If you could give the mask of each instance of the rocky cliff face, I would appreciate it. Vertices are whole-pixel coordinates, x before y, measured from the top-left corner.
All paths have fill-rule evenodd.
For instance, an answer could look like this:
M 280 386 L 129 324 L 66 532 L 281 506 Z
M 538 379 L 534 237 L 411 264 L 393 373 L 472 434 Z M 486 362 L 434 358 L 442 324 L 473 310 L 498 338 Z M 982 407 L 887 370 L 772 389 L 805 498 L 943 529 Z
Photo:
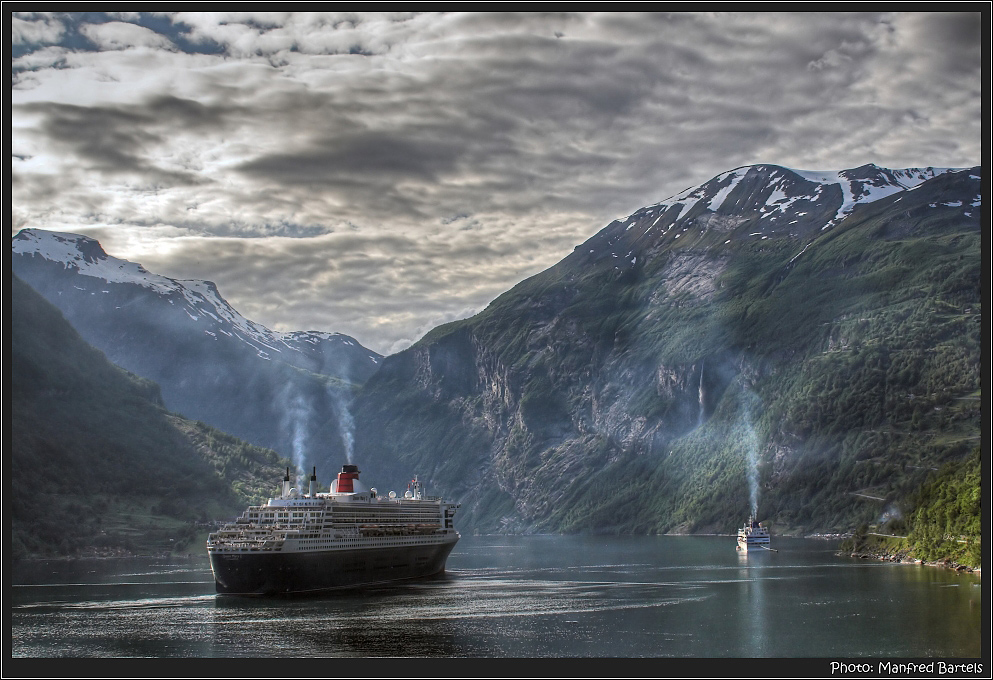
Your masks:
M 473 318 L 439 327 L 406 352 L 389 357 L 362 390 L 356 404 L 357 461 L 381 477 L 417 471 L 434 486 L 462 499 L 461 527 L 483 531 L 730 531 L 754 509 L 767 521 L 798 529 L 827 529 L 881 512 L 876 500 L 898 504 L 921 477 L 914 466 L 964 454 L 941 433 L 979 434 L 978 412 L 960 401 L 980 388 L 980 171 L 890 170 L 869 166 L 839 173 L 801 173 L 773 166 L 740 168 L 610 225 L 552 268 L 518 285 Z

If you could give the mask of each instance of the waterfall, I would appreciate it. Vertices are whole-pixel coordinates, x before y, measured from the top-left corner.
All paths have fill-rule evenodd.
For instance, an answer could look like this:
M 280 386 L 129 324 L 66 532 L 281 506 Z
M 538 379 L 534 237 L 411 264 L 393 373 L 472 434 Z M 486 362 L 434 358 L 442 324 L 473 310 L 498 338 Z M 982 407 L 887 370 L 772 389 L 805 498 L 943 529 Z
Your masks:
M 702 359 L 701 363 L 700 376 L 698 390 L 699 411 L 698 412 L 698 427 L 702 425 L 704 420 L 704 388 L 703 384 L 704 370 L 704 362 Z

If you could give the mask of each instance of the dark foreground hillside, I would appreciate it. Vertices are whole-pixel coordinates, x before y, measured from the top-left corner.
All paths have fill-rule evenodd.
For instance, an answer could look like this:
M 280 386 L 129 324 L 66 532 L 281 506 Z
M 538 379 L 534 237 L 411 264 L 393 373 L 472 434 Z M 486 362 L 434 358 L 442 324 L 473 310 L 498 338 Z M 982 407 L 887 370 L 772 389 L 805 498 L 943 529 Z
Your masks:
M 9 455 L 7 506 L 12 535 L 9 555 L 13 557 L 201 550 L 193 540 L 208 520 L 227 518 L 241 511 L 250 500 L 260 500 L 275 489 L 287 463 L 270 450 L 253 447 L 203 424 L 176 417 L 163 408 L 157 386 L 109 363 L 102 353 L 87 345 L 54 307 L 17 277 L 12 275 L 11 352 L 7 380 L 10 415 L 5 452 Z

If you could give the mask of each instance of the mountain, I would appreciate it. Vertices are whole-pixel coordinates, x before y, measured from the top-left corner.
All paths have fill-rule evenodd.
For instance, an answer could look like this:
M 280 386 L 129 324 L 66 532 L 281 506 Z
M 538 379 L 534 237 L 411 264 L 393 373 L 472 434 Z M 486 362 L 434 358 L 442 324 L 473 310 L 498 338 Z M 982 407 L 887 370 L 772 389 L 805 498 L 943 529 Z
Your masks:
M 281 479 L 286 462 L 273 451 L 250 446 L 202 423 L 189 421 L 164 410 L 158 386 L 110 363 L 102 353 L 84 342 L 58 310 L 14 274 L 11 291 L 11 354 L 6 378 L 10 409 L 5 449 L 9 462 L 8 506 L 11 530 L 10 553 L 13 557 L 94 554 L 118 551 L 141 552 L 194 548 L 191 542 L 199 531 L 194 523 L 233 516 L 251 502 L 263 500 Z
M 170 410 L 203 421 L 254 444 L 290 454 L 303 470 L 315 465 L 331 470 L 346 459 L 349 422 L 346 407 L 353 389 L 378 369 L 381 356 L 343 334 L 316 332 L 277 333 L 244 318 L 223 299 L 213 283 L 206 281 L 179 281 L 148 272 L 141 265 L 108 256 L 97 241 L 84 236 L 26 229 L 12 238 L 12 270 L 59 309 L 87 342 L 104 352 L 110 361 L 161 386 L 163 402 Z
M 382 480 L 397 471 L 418 471 L 429 484 L 462 501 L 460 527 L 488 532 L 731 532 L 751 513 L 787 532 L 844 530 L 901 510 L 932 468 L 965 456 L 981 437 L 982 295 L 981 168 L 892 170 L 870 165 L 839 172 L 803 172 L 769 164 L 738 168 L 611 223 L 552 268 L 522 282 L 474 317 L 435 328 L 411 348 L 387 358 L 361 389 L 355 402 L 356 460 Z

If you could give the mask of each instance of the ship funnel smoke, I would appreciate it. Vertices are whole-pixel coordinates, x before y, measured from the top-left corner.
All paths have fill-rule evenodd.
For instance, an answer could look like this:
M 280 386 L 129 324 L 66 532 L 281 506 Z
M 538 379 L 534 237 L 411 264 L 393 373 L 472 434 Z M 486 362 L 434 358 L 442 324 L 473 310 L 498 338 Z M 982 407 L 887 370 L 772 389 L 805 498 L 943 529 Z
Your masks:
M 759 476 L 758 463 L 759 445 L 758 436 L 754 427 L 754 411 L 759 405 L 758 397 L 749 391 L 745 391 L 746 403 L 744 409 L 744 436 L 741 441 L 745 449 L 746 463 L 746 473 L 749 492 L 750 509 L 753 517 L 758 517 L 759 493 Z
M 305 398 L 297 392 L 291 396 L 284 393 L 282 400 L 283 416 L 281 420 L 281 426 L 283 430 L 289 433 L 291 449 L 290 457 L 298 471 L 306 470 L 306 461 L 307 443 L 309 435 L 309 427 L 313 413 L 313 409 Z
M 750 500 L 751 515 L 756 518 L 758 514 L 758 501 L 759 493 L 758 474 L 757 451 L 757 438 L 752 425 L 749 421 L 747 425 L 747 469 Z
M 344 449 L 346 462 L 349 464 L 353 464 L 354 442 L 354 435 L 355 427 L 350 407 L 350 399 L 346 399 L 342 390 L 329 389 L 328 393 L 332 401 L 334 409 L 339 425 L 339 429 Z

